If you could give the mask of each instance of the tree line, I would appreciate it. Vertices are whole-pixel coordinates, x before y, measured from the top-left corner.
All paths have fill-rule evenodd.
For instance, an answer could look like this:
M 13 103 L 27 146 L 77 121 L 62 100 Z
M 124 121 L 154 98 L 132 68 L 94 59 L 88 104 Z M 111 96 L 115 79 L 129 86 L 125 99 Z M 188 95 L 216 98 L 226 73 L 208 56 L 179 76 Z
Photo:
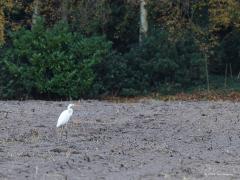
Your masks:
M 240 0 L 169 0 L 165 1 L 147 0 L 43 0 L 0 0 L 0 88 L 0 98 L 63 98 L 98 97 L 109 95 L 131 96 L 148 94 L 152 92 L 166 93 L 184 90 L 193 87 L 200 87 L 204 89 L 211 89 L 211 77 L 225 77 L 229 73 L 232 77 L 239 75 L 240 69 Z

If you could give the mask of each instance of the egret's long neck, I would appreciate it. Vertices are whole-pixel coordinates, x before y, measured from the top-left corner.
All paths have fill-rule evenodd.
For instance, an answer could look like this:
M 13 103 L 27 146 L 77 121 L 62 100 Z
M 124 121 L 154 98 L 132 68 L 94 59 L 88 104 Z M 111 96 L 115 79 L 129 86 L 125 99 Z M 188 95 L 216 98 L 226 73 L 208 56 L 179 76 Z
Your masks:
M 73 111 L 74 110 L 70 107 L 66 108 L 68 109 L 68 112 L 72 113 Z

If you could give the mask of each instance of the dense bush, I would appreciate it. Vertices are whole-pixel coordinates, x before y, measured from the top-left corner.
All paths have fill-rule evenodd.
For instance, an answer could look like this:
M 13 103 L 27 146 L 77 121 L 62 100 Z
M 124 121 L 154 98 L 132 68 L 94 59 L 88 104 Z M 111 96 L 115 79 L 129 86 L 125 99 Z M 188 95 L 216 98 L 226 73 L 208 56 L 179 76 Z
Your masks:
M 78 97 L 88 95 L 88 91 L 92 88 L 95 77 L 95 74 L 93 70 L 95 65 L 101 62 L 104 57 L 108 54 L 111 48 L 111 42 L 106 41 L 104 37 L 96 36 L 88 38 L 70 32 L 67 25 L 61 22 L 50 28 L 45 28 L 43 20 L 39 20 L 32 30 L 21 29 L 10 36 L 12 40 L 11 44 L 2 55 L 1 60 L 1 73 L 8 76 L 1 83 L 1 96 L 15 98 L 13 97 L 30 96 L 38 97 L 41 96 L 51 96 L 51 98 L 66 97 L 78 98 Z
M 167 31 L 161 30 L 154 32 L 139 45 L 133 45 L 130 51 L 123 53 L 112 50 L 112 43 L 108 41 L 102 36 L 97 36 L 87 37 L 70 31 L 67 25 L 61 22 L 50 28 L 45 28 L 43 20 L 39 20 L 32 30 L 22 29 L 11 34 L 11 42 L 9 46 L 1 49 L 0 62 L 1 68 L 0 89 L 1 97 L 16 98 L 26 96 L 37 98 L 62 98 L 97 97 L 101 95 L 120 95 L 124 96 L 141 95 L 154 91 L 170 91 L 183 88 L 197 84 L 204 78 L 204 64 L 203 57 L 190 32 L 183 33 L 178 39 L 172 39 Z
M 166 31 L 161 30 L 154 33 L 145 40 L 141 46 L 137 46 L 133 48 L 127 53 L 123 54 L 115 53 L 102 61 L 99 71 L 100 82 L 103 83 L 104 91 L 111 94 L 126 95 L 134 95 L 143 94 L 150 91 L 164 91 L 167 89 L 172 90 L 172 88 L 182 88 L 196 84 L 203 80 L 204 76 L 204 60 L 202 55 L 191 34 L 189 33 L 184 33 L 182 37 L 175 42 L 171 41 L 169 36 Z
M 221 41 L 220 46 L 218 50 L 219 53 L 218 53 L 220 61 L 221 64 L 214 65 L 216 66 L 220 66 L 221 68 L 221 74 L 225 74 L 225 70 L 226 64 L 231 64 L 232 70 L 235 75 L 237 75 L 240 71 L 240 65 L 239 61 L 240 57 L 240 30 L 236 29 L 237 30 L 234 30 L 230 33 Z

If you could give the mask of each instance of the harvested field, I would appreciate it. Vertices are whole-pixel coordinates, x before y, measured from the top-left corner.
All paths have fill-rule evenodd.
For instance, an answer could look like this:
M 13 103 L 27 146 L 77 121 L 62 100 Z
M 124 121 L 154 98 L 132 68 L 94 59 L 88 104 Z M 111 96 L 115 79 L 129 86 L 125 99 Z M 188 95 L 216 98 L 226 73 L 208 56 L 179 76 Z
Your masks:
M 226 101 L 211 102 L 203 101 L 193 102 L 171 101 L 167 102 L 154 100 L 140 100 L 134 103 L 121 103 L 90 100 L 88 101 L 81 101 L 80 106 L 74 108 L 74 113 L 70 122 L 67 127 L 68 136 L 60 138 L 60 134 L 56 129 L 56 122 L 60 113 L 65 109 L 69 102 L 35 101 L 0 101 L 0 179 L 62 179 L 77 180 L 112 179 L 116 180 L 121 179 L 147 180 L 160 179 L 240 179 L 240 104 Z

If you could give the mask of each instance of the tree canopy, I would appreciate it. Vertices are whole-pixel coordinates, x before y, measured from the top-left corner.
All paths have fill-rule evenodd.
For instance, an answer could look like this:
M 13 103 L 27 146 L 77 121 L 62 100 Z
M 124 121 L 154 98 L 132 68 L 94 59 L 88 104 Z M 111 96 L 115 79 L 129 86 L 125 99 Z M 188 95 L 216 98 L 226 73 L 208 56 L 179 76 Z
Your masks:
M 68 0 L 0 0 L 0 61 L 2 77 L 0 84 L 1 97 L 14 98 L 23 96 L 38 97 L 94 97 L 104 95 L 136 95 L 156 91 L 162 92 L 205 84 L 207 74 L 225 76 L 227 72 L 237 76 L 240 70 L 239 60 L 240 56 L 240 2 L 236 0 L 169 0 L 165 1 L 147 0 Z M 141 23 L 140 15 L 144 9 L 147 18 L 143 21 L 148 27 L 145 31 L 146 36 L 141 39 L 142 43 L 138 44 L 141 33 Z M 73 68 L 75 63 L 77 68 Z

